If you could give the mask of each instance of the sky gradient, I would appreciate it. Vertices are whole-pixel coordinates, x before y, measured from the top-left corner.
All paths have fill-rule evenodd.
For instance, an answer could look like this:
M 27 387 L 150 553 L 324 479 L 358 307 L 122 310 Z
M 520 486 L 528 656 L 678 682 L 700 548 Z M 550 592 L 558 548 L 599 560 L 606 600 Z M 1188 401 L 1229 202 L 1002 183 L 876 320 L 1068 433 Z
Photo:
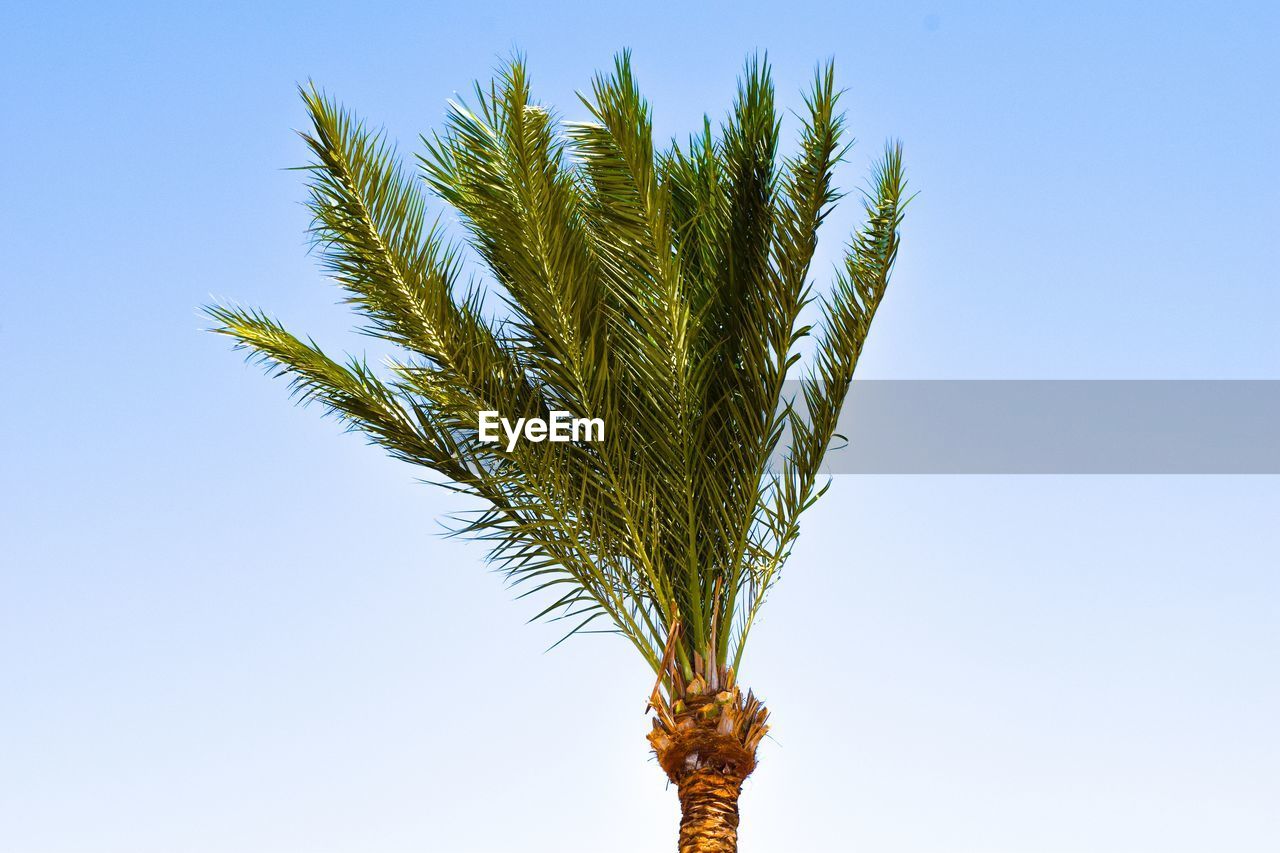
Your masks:
M 536 95 L 571 119 L 584 114 L 573 95 L 628 45 L 661 138 L 684 134 L 727 109 L 743 57 L 767 49 L 783 107 L 795 109 L 816 61 L 834 56 L 856 146 L 839 182 L 856 190 L 886 137 L 902 138 L 913 189 L 899 265 L 858 374 L 878 378 L 1280 378 L 1278 28 L 1274 4 L 954 4 L 742 3 L 726 6 L 490 3 L 458 4 L 34 4 L 6 11 L 0 63 L 4 129 L 0 351 L 5 416 L 0 424 L 0 847 L 13 853 L 633 853 L 672 846 L 678 803 L 647 751 L 644 699 L 653 677 L 621 641 L 585 636 L 544 655 L 558 635 L 481 565 L 482 547 L 439 537 L 441 517 L 462 505 L 307 410 L 203 329 L 197 306 L 217 296 L 260 306 L 335 351 L 368 349 L 306 251 L 303 199 L 300 82 L 312 79 L 415 152 L 417 134 L 439 126 L 445 102 L 516 47 L 528 55 Z M 1280 848 L 1280 531 L 1280 477 L 842 477 L 814 511 L 750 646 L 742 678 L 769 702 L 775 728 L 743 797 L 742 853 L 809 849 L 877 853 L 1271 853 Z M 814 271 L 821 284 L 858 212 L 851 202 L 829 220 Z

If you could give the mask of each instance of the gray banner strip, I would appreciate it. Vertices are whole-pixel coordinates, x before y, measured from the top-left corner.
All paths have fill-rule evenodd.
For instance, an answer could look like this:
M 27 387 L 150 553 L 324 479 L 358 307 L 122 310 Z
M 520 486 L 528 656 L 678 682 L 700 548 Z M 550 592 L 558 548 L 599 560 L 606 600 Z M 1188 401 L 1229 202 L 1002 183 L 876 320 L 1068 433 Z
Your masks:
M 1280 474 L 1280 380 L 861 380 L 854 383 L 843 409 L 839 430 L 848 443 L 837 442 L 827 457 L 826 468 L 831 474 Z

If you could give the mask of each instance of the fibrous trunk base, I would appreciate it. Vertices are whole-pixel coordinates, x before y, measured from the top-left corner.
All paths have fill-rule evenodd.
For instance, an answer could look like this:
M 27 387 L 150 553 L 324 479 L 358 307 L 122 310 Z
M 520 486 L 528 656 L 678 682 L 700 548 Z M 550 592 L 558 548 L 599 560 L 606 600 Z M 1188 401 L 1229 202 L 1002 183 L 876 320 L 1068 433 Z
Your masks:
M 679 700 L 668 702 L 656 694 L 651 704 L 657 712 L 649 739 L 660 765 L 678 789 L 682 812 L 679 841 L 679 853 L 736 853 L 739 821 L 738 801 L 743 783 L 756 766 L 756 748 L 768 729 L 768 712 L 752 694 L 743 695 L 733 683 L 730 670 L 719 680 L 727 689 L 711 694 L 700 679 L 686 688 Z
M 743 780 L 736 776 L 701 768 L 688 774 L 677 784 L 682 811 L 678 853 L 736 853 L 739 818 L 738 801 Z

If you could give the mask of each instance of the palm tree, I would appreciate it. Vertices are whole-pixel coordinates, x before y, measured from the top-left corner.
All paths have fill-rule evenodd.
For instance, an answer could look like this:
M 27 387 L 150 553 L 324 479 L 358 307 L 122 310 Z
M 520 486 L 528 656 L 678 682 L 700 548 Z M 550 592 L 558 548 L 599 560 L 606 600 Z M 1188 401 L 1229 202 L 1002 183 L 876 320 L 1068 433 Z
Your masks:
M 459 530 L 489 542 L 491 558 L 524 593 L 543 596 L 542 617 L 567 620 L 567 634 L 611 632 L 626 639 L 653 669 L 651 745 L 680 796 L 680 851 L 734 851 L 737 842 L 738 798 L 768 727 L 766 708 L 740 685 L 739 669 L 750 628 L 798 537 L 798 517 L 826 490 L 821 465 L 897 251 L 905 191 L 900 147 L 889 145 L 865 194 L 866 222 L 851 240 L 813 327 L 801 324 L 818 229 L 838 197 L 831 173 L 846 151 L 831 64 L 819 69 L 808 93 L 797 153 L 779 157 L 779 125 L 768 64 L 748 61 L 731 111 L 716 130 L 709 121 L 685 143 L 655 148 L 649 106 L 639 94 L 626 51 L 582 98 L 589 120 L 566 123 L 532 100 L 524 62 L 515 58 L 468 104 L 451 102 L 443 132 L 424 140 L 420 182 L 405 174 L 393 146 L 313 86 L 301 90 L 312 126 L 302 135 L 315 159 L 307 168 L 314 240 L 325 269 L 347 292 L 365 332 L 396 345 L 398 356 L 377 372 L 359 357 L 338 362 L 261 312 L 223 305 L 207 307 L 216 327 L 293 388 L 398 458 L 430 470 L 442 484 L 483 501 Z M 556 412 L 604 420 L 602 442 L 482 441 L 480 412 L 546 420 Z M 427 190 L 456 210 L 466 237 L 456 244 L 428 214 Z M 813 332 L 815 348 L 797 395 L 784 388 L 800 339 Z M 501 304 L 491 309 L 483 301 L 485 279 Z M 477 262 L 485 277 L 463 284 Z

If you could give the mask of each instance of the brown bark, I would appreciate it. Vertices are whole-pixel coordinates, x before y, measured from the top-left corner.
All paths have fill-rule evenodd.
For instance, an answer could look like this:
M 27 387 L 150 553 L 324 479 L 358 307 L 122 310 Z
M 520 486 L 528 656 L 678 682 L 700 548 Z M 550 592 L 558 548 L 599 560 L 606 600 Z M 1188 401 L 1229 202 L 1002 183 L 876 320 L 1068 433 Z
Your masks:
M 679 839 L 679 853 L 737 853 L 737 830 L 739 822 L 738 801 L 743 779 L 706 768 L 693 771 L 684 776 L 677 785 L 682 812 Z
M 733 684 L 732 670 L 726 669 L 719 680 L 726 688 L 718 693 L 709 693 L 701 679 L 685 686 L 676 674 L 671 678 L 682 698 L 669 702 L 656 691 L 650 704 L 658 712 L 648 737 L 661 767 L 678 790 L 682 812 L 678 853 L 736 853 L 739 821 L 738 801 L 743 783 L 756 767 L 756 748 L 768 730 L 768 710 L 749 692 L 745 695 Z

